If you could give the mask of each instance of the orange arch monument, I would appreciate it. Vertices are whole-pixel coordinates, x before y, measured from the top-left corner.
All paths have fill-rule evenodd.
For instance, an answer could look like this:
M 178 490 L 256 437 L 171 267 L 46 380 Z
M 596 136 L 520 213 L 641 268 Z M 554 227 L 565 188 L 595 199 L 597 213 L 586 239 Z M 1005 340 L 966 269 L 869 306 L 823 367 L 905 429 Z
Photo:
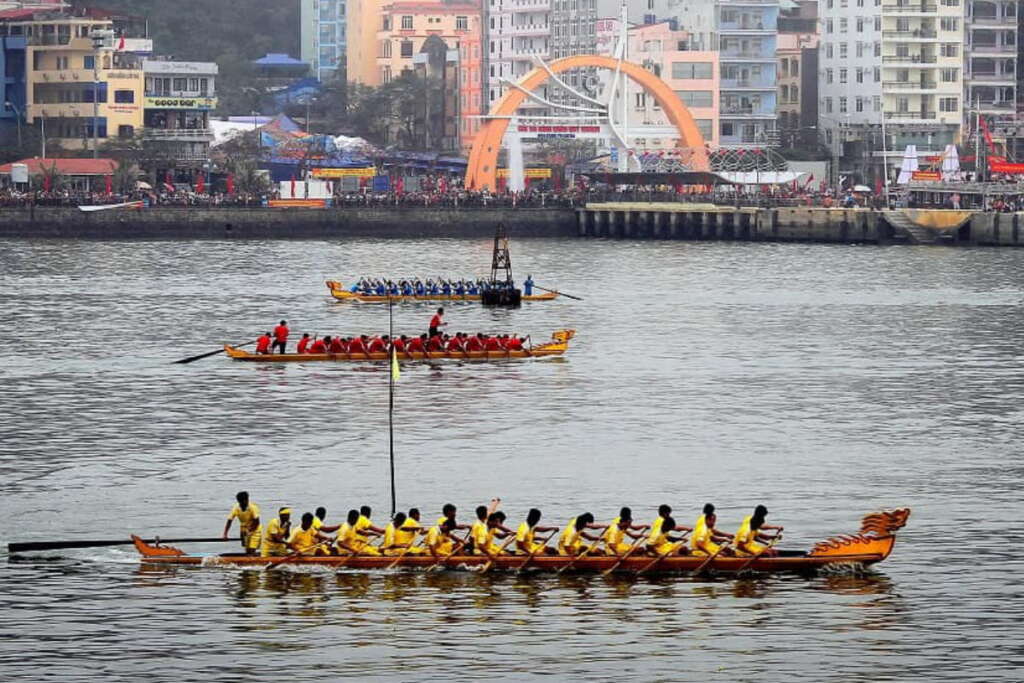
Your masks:
M 496 188 L 498 155 L 511 118 L 525 99 L 553 75 L 572 69 L 594 67 L 620 72 L 642 87 L 656 99 L 671 125 L 680 133 L 678 147 L 689 150 L 691 167 L 699 172 L 709 170 L 705 141 L 688 109 L 664 81 L 640 65 L 611 57 L 592 55 L 577 55 L 559 59 L 548 64 L 547 68 L 537 67 L 515 84 L 491 110 L 489 119 L 484 123 L 476 137 L 470 153 L 465 180 L 466 187 L 472 189 L 492 189 Z

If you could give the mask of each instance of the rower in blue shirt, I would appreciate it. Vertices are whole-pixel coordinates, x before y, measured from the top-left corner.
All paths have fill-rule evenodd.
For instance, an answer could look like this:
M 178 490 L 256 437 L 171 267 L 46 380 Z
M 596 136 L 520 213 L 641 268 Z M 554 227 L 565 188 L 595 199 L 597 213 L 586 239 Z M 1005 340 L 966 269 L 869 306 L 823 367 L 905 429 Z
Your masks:
M 415 286 L 415 292 L 417 296 L 423 296 L 426 290 L 423 282 L 417 279 Z
M 455 287 L 455 291 L 456 295 L 461 296 L 465 296 L 465 283 L 461 280 L 456 283 Z
M 386 290 L 384 285 L 382 282 L 378 282 L 375 288 L 375 294 L 382 296 L 386 294 Z
M 523 286 L 524 294 L 528 296 L 532 294 L 534 283 L 532 279 L 532 275 L 528 275 L 526 280 L 524 281 Z
M 469 285 L 467 290 L 469 295 L 479 295 L 479 288 L 476 282 L 470 281 Z
M 450 296 L 451 292 L 451 284 L 447 281 L 445 281 L 442 286 L 442 293 L 447 296 Z
M 412 286 L 406 281 L 402 281 L 402 294 L 405 296 L 412 296 L 413 292 Z

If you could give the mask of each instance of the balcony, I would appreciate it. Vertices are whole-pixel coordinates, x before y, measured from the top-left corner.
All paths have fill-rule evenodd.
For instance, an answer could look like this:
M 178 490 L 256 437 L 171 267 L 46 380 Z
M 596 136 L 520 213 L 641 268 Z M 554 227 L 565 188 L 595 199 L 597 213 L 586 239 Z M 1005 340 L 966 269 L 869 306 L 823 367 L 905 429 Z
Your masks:
M 773 110 L 766 107 L 740 106 L 731 106 L 722 104 L 720 107 L 719 114 L 721 118 L 744 118 L 748 117 L 752 118 L 765 117 L 774 118 L 776 114 Z
M 889 4 L 881 6 L 883 15 L 891 13 L 896 14 L 935 14 L 937 11 L 937 5 L 933 3 L 925 3 L 912 3 Z
M 719 55 L 720 61 L 734 60 L 770 61 L 774 63 L 774 50 L 763 48 L 759 51 L 736 49 L 719 50 Z
M 94 111 L 92 102 L 77 102 L 75 103 L 50 103 L 28 104 L 26 113 L 28 118 L 33 119 L 40 117 L 45 118 L 92 118 Z M 107 116 L 106 104 L 101 102 L 98 106 L 99 117 Z
M 905 121 L 918 121 L 923 120 L 928 121 L 937 120 L 937 111 L 917 110 L 915 111 L 891 112 L 885 112 L 885 118 L 890 120 Z
M 763 90 L 774 90 L 776 86 L 776 81 L 763 78 L 757 79 L 727 78 L 723 77 L 720 81 L 720 89 L 740 89 Z
M 920 40 L 937 40 L 937 31 L 929 29 L 913 29 L 908 31 L 890 30 L 883 31 L 883 37 L 889 39 L 895 40 L 899 42 L 910 42 Z
M 1016 76 L 1012 73 L 1004 74 L 993 72 L 973 72 L 969 74 L 965 74 L 965 80 L 989 83 L 997 83 L 1014 84 L 1016 81 Z
M 167 129 L 145 128 L 143 132 L 144 138 L 148 140 L 163 141 L 202 142 L 208 142 L 212 141 L 214 137 L 211 129 L 202 128 L 190 129 Z
M 508 7 L 512 13 L 529 12 L 549 12 L 551 8 L 550 0 L 512 0 Z
M 977 107 L 983 111 L 1000 112 L 1004 113 L 1009 112 L 1014 112 L 1016 109 L 1016 102 L 998 101 L 989 101 L 981 100 L 980 102 L 972 98 L 970 101 L 972 107 Z
M 999 54 L 1016 55 L 1018 50 L 1016 45 L 980 45 L 975 43 L 968 48 L 971 54 Z
M 898 55 L 882 56 L 882 63 L 903 66 L 925 66 L 937 64 L 937 55 L 917 54 L 916 55 L 896 56 Z
M 1013 16 L 1004 17 L 988 16 L 975 16 L 967 18 L 967 23 L 972 25 L 981 26 L 1000 26 L 1008 28 L 1016 28 L 1017 24 L 1017 17 Z
M 36 84 L 70 84 L 75 83 L 92 84 L 94 75 L 92 70 L 78 69 L 68 69 L 66 70 L 42 70 L 29 72 L 36 75 Z M 102 82 L 102 70 L 99 75 Z
M 720 22 L 718 29 L 720 33 L 763 33 L 774 34 L 777 28 L 768 21 L 747 21 L 724 21 Z
M 889 81 L 883 83 L 883 90 L 929 91 L 937 89 L 938 85 L 937 81 Z
M 535 36 L 548 35 L 550 32 L 550 24 L 513 24 L 510 32 L 512 36 Z

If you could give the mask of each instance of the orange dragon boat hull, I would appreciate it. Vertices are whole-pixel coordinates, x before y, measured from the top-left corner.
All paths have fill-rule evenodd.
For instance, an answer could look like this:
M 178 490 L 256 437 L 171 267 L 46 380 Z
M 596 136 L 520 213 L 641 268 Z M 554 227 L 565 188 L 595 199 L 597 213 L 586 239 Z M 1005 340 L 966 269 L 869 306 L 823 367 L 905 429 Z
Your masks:
M 808 553 L 784 553 L 780 556 L 753 558 L 717 556 L 704 569 L 725 574 L 746 571 L 766 573 L 813 573 L 825 567 L 840 565 L 868 566 L 883 561 L 892 552 L 895 542 L 895 532 L 905 524 L 910 512 L 906 508 L 867 515 L 858 535 L 833 537 L 816 545 Z M 264 557 L 239 554 L 188 554 L 177 548 L 149 544 L 134 534 L 132 539 L 144 562 L 165 565 L 196 565 L 209 566 L 226 565 L 257 568 L 282 561 L 282 557 Z M 400 568 L 425 569 L 438 564 L 438 560 L 428 555 L 407 555 L 403 557 L 338 555 L 334 556 L 302 556 L 287 560 L 289 564 L 358 570 L 377 570 L 387 568 L 393 564 Z M 583 573 L 608 571 L 620 561 L 615 556 L 588 556 L 578 559 L 560 556 L 537 555 L 529 561 L 528 569 L 539 571 L 558 571 L 571 563 L 573 571 Z M 707 557 L 686 555 L 665 557 L 649 569 L 647 573 L 690 573 L 704 565 Z M 471 555 L 455 555 L 440 563 L 446 569 L 471 569 L 489 563 L 487 556 Z M 623 573 L 635 573 L 649 566 L 655 558 L 643 555 L 628 557 L 615 571 Z M 500 555 L 494 561 L 493 570 L 517 570 L 523 567 L 528 557 L 521 555 Z

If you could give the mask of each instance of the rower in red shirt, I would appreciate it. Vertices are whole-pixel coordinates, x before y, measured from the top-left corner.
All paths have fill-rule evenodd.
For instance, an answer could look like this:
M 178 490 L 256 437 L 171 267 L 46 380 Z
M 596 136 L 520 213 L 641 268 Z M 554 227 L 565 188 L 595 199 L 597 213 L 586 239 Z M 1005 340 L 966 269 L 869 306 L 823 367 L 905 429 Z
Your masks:
M 272 348 L 275 352 L 279 348 L 282 354 L 286 353 L 287 340 L 289 333 L 289 329 L 285 320 L 281 320 L 279 325 L 275 327 L 273 332 L 274 336 L 274 340 Z
M 401 335 L 400 337 L 392 340 L 392 344 L 397 353 L 403 353 L 406 349 L 407 339 L 406 335 Z
M 512 335 L 508 341 L 507 346 L 508 350 L 513 351 L 519 351 L 523 350 L 523 346 L 522 339 L 518 338 L 516 335 Z
M 380 337 L 374 337 L 370 343 L 368 349 L 368 353 L 385 353 L 388 349 L 388 342 L 389 338 L 387 334 Z
M 352 338 L 348 346 L 348 351 L 350 355 L 359 354 L 367 355 L 367 335 L 360 335 L 362 336 Z
M 474 351 L 481 351 L 485 348 L 481 338 L 483 336 L 479 333 L 476 335 L 469 335 L 465 341 L 464 347 L 467 352 Z
M 443 351 L 444 347 L 444 340 L 440 334 L 434 334 L 429 340 L 426 345 L 426 350 L 432 352 Z
M 271 337 L 269 332 L 266 332 L 257 339 L 256 353 L 261 354 L 270 354 Z
M 461 336 L 462 332 L 457 332 L 455 336 L 450 338 L 445 346 L 445 350 L 449 352 L 462 352 L 464 349 Z
M 331 336 L 325 336 L 324 338 L 315 340 L 312 344 L 309 351 L 310 353 L 319 354 L 323 354 L 328 352 L 328 346 L 331 341 Z
M 339 335 L 331 340 L 328 348 L 330 353 L 346 353 L 347 349 L 345 344 L 343 340 Z
M 409 340 L 406 349 L 408 353 L 423 353 L 426 351 L 427 335 L 422 333 L 419 337 L 415 337 Z
M 492 335 L 487 337 L 485 344 L 485 349 L 488 351 L 499 351 L 503 350 L 500 342 L 497 336 Z
M 297 348 L 296 352 L 299 354 L 303 354 L 307 352 L 307 348 L 312 341 L 313 341 L 308 333 L 303 333 L 302 337 L 297 344 Z

